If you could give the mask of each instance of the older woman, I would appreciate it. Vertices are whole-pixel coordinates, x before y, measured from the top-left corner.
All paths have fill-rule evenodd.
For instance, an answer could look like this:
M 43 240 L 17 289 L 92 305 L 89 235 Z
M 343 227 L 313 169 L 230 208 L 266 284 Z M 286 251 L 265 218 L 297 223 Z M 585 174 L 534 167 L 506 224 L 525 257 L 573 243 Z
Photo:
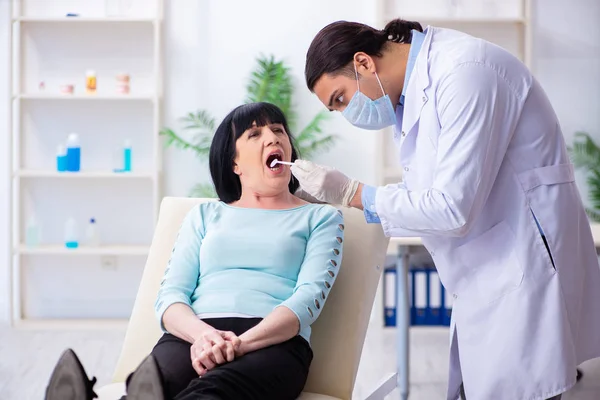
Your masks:
M 308 203 L 293 195 L 299 186 L 285 164 L 273 164 L 274 160 L 293 162 L 297 157 L 284 115 L 276 106 L 264 102 L 237 107 L 225 118 L 215 133 L 210 152 L 211 175 L 220 201 L 201 204 L 190 211 L 183 222 L 155 304 L 156 315 L 164 333 L 148 357 L 127 380 L 128 399 L 294 399 L 299 396 L 306 381 L 312 357 L 310 344 L 311 324 L 318 318 L 336 278 L 342 255 L 343 217 L 333 206 Z M 68 349 L 58 363 L 47 390 L 46 400 L 81 400 L 94 398 L 92 387 L 95 380 L 89 381 L 75 354 Z

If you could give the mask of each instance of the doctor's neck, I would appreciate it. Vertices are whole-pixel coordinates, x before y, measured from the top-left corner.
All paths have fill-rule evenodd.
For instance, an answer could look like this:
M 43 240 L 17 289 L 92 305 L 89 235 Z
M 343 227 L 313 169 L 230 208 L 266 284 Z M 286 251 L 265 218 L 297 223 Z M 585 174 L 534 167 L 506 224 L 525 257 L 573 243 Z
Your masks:
M 390 42 L 386 44 L 384 51 L 381 57 L 375 61 L 379 78 L 381 79 L 384 90 L 388 93 L 393 104 L 398 104 L 403 89 L 408 59 L 410 48 L 410 44 Z

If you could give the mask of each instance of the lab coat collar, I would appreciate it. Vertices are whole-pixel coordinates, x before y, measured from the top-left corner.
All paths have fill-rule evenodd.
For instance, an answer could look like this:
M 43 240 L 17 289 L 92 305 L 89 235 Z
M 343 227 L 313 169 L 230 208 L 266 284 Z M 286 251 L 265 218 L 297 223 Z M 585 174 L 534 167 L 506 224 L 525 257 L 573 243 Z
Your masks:
M 425 31 L 425 38 L 416 59 L 415 66 L 413 72 L 415 79 L 410 79 L 406 90 L 406 100 L 403 105 L 397 105 L 397 119 L 396 130 L 409 133 L 418 121 L 423 106 L 427 103 L 428 99 L 425 91 L 430 84 L 430 80 L 428 70 L 428 58 L 431 42 L 435 29 L 428 26 Z

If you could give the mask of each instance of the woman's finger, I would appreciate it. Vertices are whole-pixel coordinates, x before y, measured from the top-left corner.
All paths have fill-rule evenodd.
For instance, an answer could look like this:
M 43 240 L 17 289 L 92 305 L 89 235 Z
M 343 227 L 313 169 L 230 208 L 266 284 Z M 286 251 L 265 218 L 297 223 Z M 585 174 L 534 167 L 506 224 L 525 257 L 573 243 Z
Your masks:
M 207 371 L 202 365 L 199 358 L 196 358 L 192 360 L 192 365 L 197 374 L 200 376 L 204 375 Z
M 230 331 L 221 331 L 220 333 L 223 338 L 228 341 L 232 343 L 234 347 L 234 349 L 237 349 L 241 344 L 241 339 L 234 333 Z
M 206 348 L 201 352 L 199 357 L 200 361 L 204 367 L 208 370 L 214 369 L 215 365 L 215 361 L 211 358 L 213 357 L 212 346 L 207 349 Z
M 234 346 L 232 342 L 227 341 L 226 344 L 225 354 L 227 361 L 228 362 L 229 362 L 233 361 L 235 357 L 235 353 Z
M 209 337 L 209 338 L 213 345 L 223 346 L 225 341 L 219 331 L 214 331 Z
M 223 352 L 222 347 L 218 345 L 213 345 L 212 350 L 213 356 L 216 363 L 217 364 L 224 364 L 226 361 L 226 353 Z

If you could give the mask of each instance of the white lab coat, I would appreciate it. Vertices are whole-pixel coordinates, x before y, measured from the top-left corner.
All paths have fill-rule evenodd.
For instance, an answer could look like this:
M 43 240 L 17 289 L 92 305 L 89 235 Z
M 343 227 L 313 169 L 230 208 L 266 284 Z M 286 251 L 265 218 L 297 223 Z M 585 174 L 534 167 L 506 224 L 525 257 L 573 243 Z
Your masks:
M 587 217 L 584 211 L 558 120 L 542 88 L 523 64 L 504 50 L 489 43 L 456 31 L 429 27 L 407 87 L 404 109 L 398 107 L 394 135 L 403 169 L 403 183 L 377 188 L 375 204 L 385 232 L 390 237 L 420 236 L 434 261 L 444 286 L 454 296 L 448 400 L 455 400 L 462 381 L 468 400 L 522 400 L 546 399 L 567 390 L 576 382 L 576 366 L 589 358 L 600 357 L 600 270 Z M 535 221 L 535 214 L 549 242 L 549 255 Z

